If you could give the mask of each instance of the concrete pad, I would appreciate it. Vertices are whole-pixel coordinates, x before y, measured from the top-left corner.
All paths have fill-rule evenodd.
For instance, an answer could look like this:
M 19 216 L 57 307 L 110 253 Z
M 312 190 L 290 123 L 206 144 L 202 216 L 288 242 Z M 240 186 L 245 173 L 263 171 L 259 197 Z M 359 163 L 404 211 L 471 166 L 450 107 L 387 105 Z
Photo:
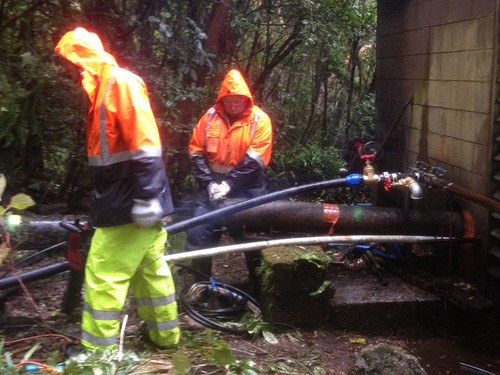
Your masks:
M 369 269 L 348 269 L 340 265 L 330 269 L 330 279 L 335 290 L 333 297 L 333 311 L 330 316 L 330 321 L 333 327 L 359 331 L 366 334 L 375 334 L 391 332 L 396 333 L 402 332 L 409 333 L 413 331 L 420 334 L 425 331 L 441 326 L 445 318 L 443 301 L 434 295 L 403 281 L 395 275 L 384 272 L 383 276 L 388 285 L 382 285 L 379 279 Z

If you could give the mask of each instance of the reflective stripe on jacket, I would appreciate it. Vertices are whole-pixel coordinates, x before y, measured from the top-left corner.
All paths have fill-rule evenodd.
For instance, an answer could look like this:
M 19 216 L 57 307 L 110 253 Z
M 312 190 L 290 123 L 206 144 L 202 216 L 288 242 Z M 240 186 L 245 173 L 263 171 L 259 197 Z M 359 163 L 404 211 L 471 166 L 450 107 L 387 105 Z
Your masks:
M 246 83 L 240 73 L 236 70 L 231 70 L 222 83 L 218 98 L 214 106 L 206 112 L 194 128 L 189 147 L 189 153 L 194 174 L 200 184 L 205 187 L 219 175 L 233 187 L 243 188 L 249 183 L 255 183 L 257 177 L 263 173 L 270 160 L 272 147 L 272 127 L 270 117 L 257 106 L 253 104 L 253 99 Z M 231 124 L 222 104 L 222 98 L 229 95 L 245 95 L 248 99 L 248 106 L 241 118 Z M 260 182 L 264 179 L 257 178 Z
M 56 52 L 82 69 L 82 84 L 90 99 L 89 112 L 87 118 L 87 154 L 94 185 L 94 200 L 91 211 L 92 224 L 96 226 L 110 226 L 131 223 L 130 212 L 134 199 L 144 199 L 159 198 L 165 215 L 173 211 L 170 188 L 163 164 L 160 137 L 154 116 L 151 109 L 146 87 L 142 79 L 133 73 L 118 66 L 114 58 L 104 50 L 98 36 L 82 28 L 78 28 L 63 37 L 56 47 Z

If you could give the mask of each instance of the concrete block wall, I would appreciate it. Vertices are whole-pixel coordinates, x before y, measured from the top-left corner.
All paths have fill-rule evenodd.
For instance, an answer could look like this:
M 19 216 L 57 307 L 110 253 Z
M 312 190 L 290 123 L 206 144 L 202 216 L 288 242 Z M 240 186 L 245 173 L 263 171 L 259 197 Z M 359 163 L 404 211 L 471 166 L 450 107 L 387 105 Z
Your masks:
M 444 178 L 475 192 L 499 200 L 500 196 L 500 157 L 496 158 L 500 153 L 500 103 L 498 47 L 498 18 L 499 0 L 378 0 L 376 99 L 378 137 L 382 140 L 401 112 L 405 102 L 413 98 L 412 103 L 405 110 L 389 141 L 398 157 L 385 158 L 388 165 L 385 170 L 397 169 L 403 172 L 420 160 L 449 171 Z M 484 246 L 462 260 L 472 270 L 470 274 L 486 289 L 488 284 L 486 276 L 495 264 L 500 262 L 500 250 L 498 260 L 491 259 L 492 248 L 500 249 L 500 215 L 497 220 L 486 208 L 455 196 L 454 201 L 471 213 L 476 227 L 476 236 L 485 239 Z M 424 206 L 432 204 L 432 197 L 420 203 Z M 500 281 L 500 265 L 497 273 Z M 496 237 L 490 233 L 499 233 Z
M 414 164 L 416 160 L 421 160 L 448 170 L 447 178 L 480 194 L 491 195 L 488 187 L 490 179 L 489 162 L 491 158 L 491 140 L 494 105 L 493 93 L 495 81 L 496 55 L 495 16 L 496 0 L 471 1 L 467 0 L 378 0 L 377 71 L 376 89 L 377 97 L 377 125 L 381 136 L 388 130 L 402 108 L 404 102 L 413 96 L 413 103 L 406 110 L 402 118 L 397 133 L 399 150 L 404 156 L 400 166 L 403 170 Z

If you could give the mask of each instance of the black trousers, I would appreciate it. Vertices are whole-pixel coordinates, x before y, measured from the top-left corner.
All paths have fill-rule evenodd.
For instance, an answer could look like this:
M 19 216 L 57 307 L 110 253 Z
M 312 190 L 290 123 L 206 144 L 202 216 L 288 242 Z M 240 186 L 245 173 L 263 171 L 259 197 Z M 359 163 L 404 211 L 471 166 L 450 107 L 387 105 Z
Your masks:
M 233 225 L 229 222 L 226 222 L 222 219 L 215 219 L 187 229 L 187 234 L 185 250 L 190 251 L 214 247 L 218 246 L 223 231 L 223 227 L 227 228 L 228 233 L 235 243 L 241 243 L 243 240 L 243 227 L 240 225 Z M 197 273 L 196 278 L 199 281 L 206 281 L 211 277 L 212 257 L 205 257 L 203 258 L 193 259 L 192 265 Z M 201 197 L 194 202 L 193 211 L 193 217 L 200 216 L 217 209 L 207 198 Z M 247 267 L 250 273 L 250 277 L 253 277 L 255 270 L 260 264 L 260 249 L 253 251 L 248 251 L 244 253 Z

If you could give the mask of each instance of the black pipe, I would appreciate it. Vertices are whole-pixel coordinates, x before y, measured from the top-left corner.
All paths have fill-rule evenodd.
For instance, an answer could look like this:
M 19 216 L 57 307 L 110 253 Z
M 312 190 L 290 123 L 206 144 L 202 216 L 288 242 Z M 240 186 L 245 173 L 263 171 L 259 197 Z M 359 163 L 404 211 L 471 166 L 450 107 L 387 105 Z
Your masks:
M 243 201 L 239 203 L 209 212 L 209 213 L 167 226 L 166 229 L 169 234 L 178 233 L 207 221 L 221 217 L 226 216 L 269 202 L 299 194 L 310 190 L 343 187 L 349 186 L 354 187 L 360 187 L 361 175 L 355 174 L 344 178 L 322 181 L 305 185 L 298 186 L 267 194 L 263 196 Z
M 52 251 L 68 244 L 64 241 L 37 252 L 15 260 L 15 266 L 16 268 L 20 268 L 28 266 L 36 262 L 38 262 L 48 256 L 48 253 L 52 252 Z
M 242 211 L 255 206 L 315 189 L 322 189 L 348 186 L 355 189 L 361 185 L 362 175 L 351 175 L 344 178 L 324 181 L 298 186 L 275 192 L 259 197 L 243 201 L 239 201 L 236 204 L 212 211 L 207 214 L 172 224 L 167 224 L 166 229 L 170 234 L 180 232 L 209 220 Z M 40 250 L 62 241 L 68 237 L 68 230 L 60 225 L 61 220 L 70 221 L 76 220 L 75 216 L 63 215 L 65 216 L 52 215 L 41 220 L 27 216 L 23 218 L 23 222 L 14 231 L 10 232 L 10 237 L 13 247 L 25 250 Z M 176 213 L 186 214 L 185 210 L 176 208 Z M 0 227 L 0 235 L 3 235 L 2 230 Z
M 67 260 L 62 262 L 56 263 L 48 266 L 42 267 L 38 269 L 26 272 L 18 275 L 22 282 L 27 282 L 36 280 L 40 279 L 60 273 L 71 269 Z M 0 279 L 0 290 L 7 289 L 7 288 L 19 286 L 19 282 L 17 276 L 11 276 L 4 278 Z
M 332 228 L 335 235 L 396 235 L 400 234 L 415 235 L 433 235 L 457 237 L 463 237 L 465 224 L 463 213 L 422 209 L 402 209 L 390 207 L 355 206 L 343 204 L 324 204 L 308 202 L 297 202 L 286 200 L 281 200 L 265 204 L 231 215 L 227 220 L 239 225 L 244 225 L 248 231 L 261 232 L 267 232 L 274 230 L 281 232 L 289 232 L 315 234 L 327 234 Z M 335 219 L 328 217 L 329 212 L 335 213 Z
M 25 250 L 38 250 L 46 248 L 67 238 L 68 231 L 61 227 L 59 223 L 62 219 L 67 220 L 71 220 L 71 216 L 65 215 L 54 215 L 39 217 L 34 217 L 27 213 L 22 215 L 22 224 L 14 226 L 12 230 L 9 230 L 10 242 L 14 248 Z M 0 235 L 5 235 L 2 228 L 0 228 Z

